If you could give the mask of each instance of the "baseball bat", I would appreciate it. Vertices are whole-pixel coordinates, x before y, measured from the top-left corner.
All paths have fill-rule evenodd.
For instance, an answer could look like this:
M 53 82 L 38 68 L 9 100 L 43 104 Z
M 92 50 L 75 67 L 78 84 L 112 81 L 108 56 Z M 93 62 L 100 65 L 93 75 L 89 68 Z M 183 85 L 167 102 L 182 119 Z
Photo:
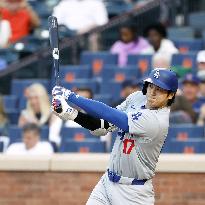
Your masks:
M 53 62 L 54 72 L 55 83 L 58 87 L 60 85 L 60 81 L 59 66 L 59 44 L 58 27 L 58 22 L 56 17 L 54 16 L 49 16 L 48 20 L 49 30 L 49 34 L 50 44 L 52 51 Z M 56 100 L 54 108 L 57 113 L 61 113 L 62 111 L 61 103 L 57 101 Z

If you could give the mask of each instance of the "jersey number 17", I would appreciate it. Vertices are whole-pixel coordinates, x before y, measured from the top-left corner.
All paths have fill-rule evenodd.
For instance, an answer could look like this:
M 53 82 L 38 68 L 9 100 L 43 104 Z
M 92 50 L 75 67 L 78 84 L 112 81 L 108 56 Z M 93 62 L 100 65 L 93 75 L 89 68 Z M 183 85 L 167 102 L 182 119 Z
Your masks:
M 124 139 L 123 144 L 124 145 L 123 148 L 123 153 L 126 154 L 130 154 L 134 146 L 135 146 L 134 141 L 133 139 Z

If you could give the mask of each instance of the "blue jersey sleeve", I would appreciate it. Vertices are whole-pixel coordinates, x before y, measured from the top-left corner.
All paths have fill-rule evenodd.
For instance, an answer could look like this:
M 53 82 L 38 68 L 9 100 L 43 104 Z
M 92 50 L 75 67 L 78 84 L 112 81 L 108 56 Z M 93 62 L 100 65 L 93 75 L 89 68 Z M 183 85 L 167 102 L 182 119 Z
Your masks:
M 74 93 L 69 96 L 68 100 L 72 103 L 76 105 L 92 116 L 98 118 L 103 119 L 113 124 L 124 131 L 127 132 L 129 131 L 128 120 L 127 114 L 121 111 L 111 107 L 103 103 L 94 100 L 88 99 L 74 94 Z

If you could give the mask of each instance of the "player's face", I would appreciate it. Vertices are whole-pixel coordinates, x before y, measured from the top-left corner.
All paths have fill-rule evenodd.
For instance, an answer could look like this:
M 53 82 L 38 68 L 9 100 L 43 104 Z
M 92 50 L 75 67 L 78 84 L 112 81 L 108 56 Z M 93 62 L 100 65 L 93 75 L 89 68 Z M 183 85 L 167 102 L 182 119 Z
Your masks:
M 35 95 L 30 95 L 28 96 L 28 100 L 30 104 L 30 105 L 34 111 L 35 112 L 37 113 L 40 112 L 40 108 L 39 97 Z
M 38 134 L 34 131 L 27 131 L 23 133 L 23 141 L 26 147 L 26 149 L 30 149 L 32 148 L 36 145 L 39 140 L 39 138 Z
M 200 94 L 203 96 L 205 96 L 205 82 L 201 82 L 199 86 L 200 88 Z
M 7 0 L 6 3 L 6 7 L 11 11 L 15 11 L 19 9 L 21 4 L 23 1 L 24 0 Z
M 161 43 L 162 37 L 157 31 L 153 29 L 154 30 L 150 30 L 148 34 L 148 39 L 150 43 L 154 48 L 156 50 L 159 48 Z
M 146 93 L 147 99 L 147 108 L 154 109 L 162 108 L 163 107 L 167 106 L 167 104 L 168 100 L 172 99 L 174 95 L 173 93 L 168 94 L 168 91 L 165 90 L 151 83 L 149 83 L 147 90 L 147 95 Z
M 134 40 L 135 39 L 135 35 L 134 34 L 130 29 L 126 28 L 121 28 L 120 33 L 121 40 L 125 43 L 128 43 Z
M 201 62 L 199 63 L 198 64 L 198 70 L 205 70 L 205 62 Z
M 186 98 L 188 100 L 191 102 L 194 102 L 196 100 L 199 93 L 199 86 L 191 82 L 187 82 L 183 84 L 183 86 L 182 90 L 183 94 Z

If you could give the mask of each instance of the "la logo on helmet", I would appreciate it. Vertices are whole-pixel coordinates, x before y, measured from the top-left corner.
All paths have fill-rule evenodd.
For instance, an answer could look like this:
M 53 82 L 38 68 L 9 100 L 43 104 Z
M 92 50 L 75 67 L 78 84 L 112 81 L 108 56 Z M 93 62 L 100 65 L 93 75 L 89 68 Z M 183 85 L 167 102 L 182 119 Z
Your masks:
M 53 51 L 52 55 L 53 53 L 53 58 L 57 60 L 59 59 L 59 52 L 58 48 L 54 48 Z
M 157 79 L 161 76 L 160 75 L 158 68 L 154 74 L 154 78 L 158 78 Z

